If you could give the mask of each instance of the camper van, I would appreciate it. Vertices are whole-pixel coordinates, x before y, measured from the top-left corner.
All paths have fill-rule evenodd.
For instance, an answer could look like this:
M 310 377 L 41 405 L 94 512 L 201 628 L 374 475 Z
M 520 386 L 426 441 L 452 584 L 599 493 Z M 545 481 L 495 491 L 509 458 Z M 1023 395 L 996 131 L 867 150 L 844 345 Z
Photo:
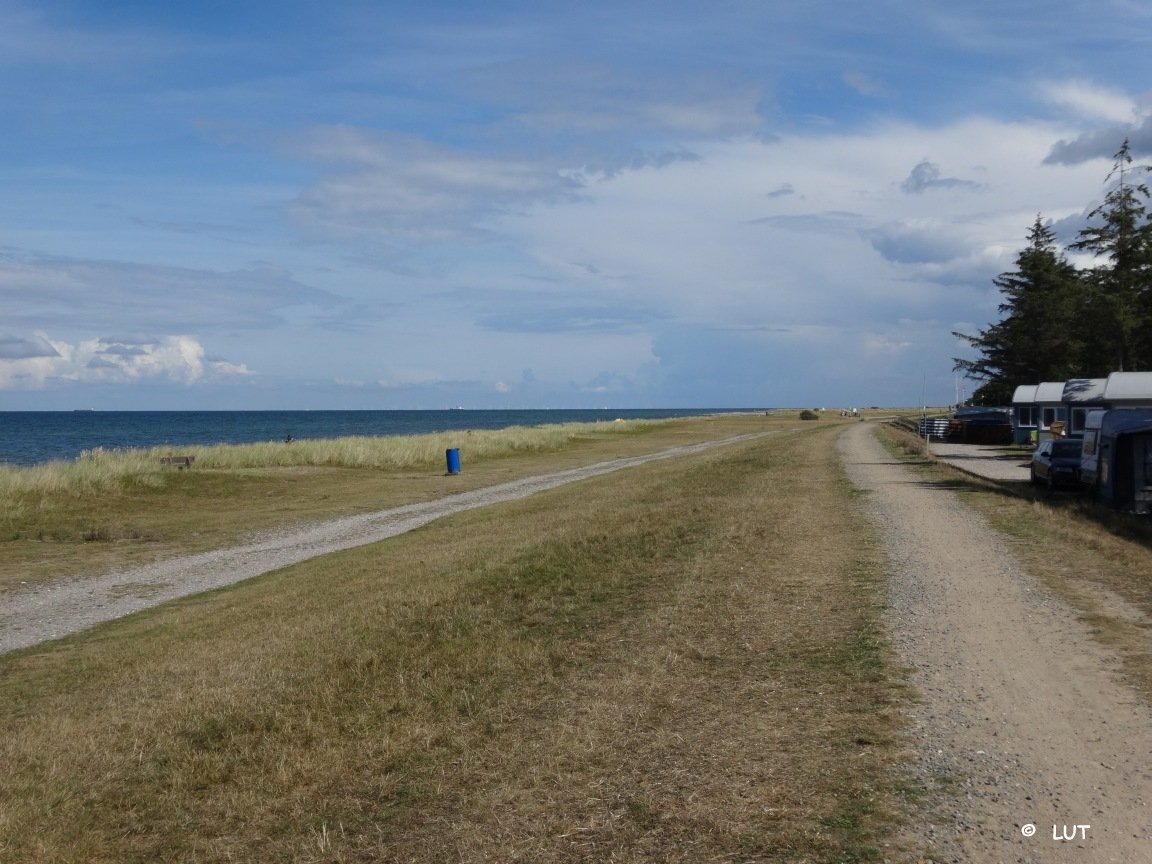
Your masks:
M 1133 408 L 1090 411 L 1086 417 L 1082 443 L 1080 475 L 1082 484 L 1106 504 L 1114 508 L 1144 513 L 1152 512 L 1152 409 Z

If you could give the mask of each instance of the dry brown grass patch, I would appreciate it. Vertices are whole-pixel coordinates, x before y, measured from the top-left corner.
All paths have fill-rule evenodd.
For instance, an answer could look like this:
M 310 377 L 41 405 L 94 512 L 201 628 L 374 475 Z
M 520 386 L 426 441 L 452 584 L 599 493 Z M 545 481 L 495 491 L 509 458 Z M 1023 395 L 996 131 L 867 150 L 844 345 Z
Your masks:
M 523 477 L 749 432 L 793 428 L 798 422 L 776 417 L 734 415 L 648 423 L 630 433 L 595 434 L 590 432 L 555 450 L 504 448 L 503 455 L 479 457 L 468 446 L 466 432 L 458 436 L 464 463 L 463 474 L 447 477 L 442 462 L 413 469 L 274 464 L 216 469 L 200 464 L 187 471 L 166 470 L 151 478 L 157 482 L 99 485 L 81 494 L 62 483 L 59 489 L 8 490 L 0 499 L 0 589 L 149 562 L 160 558 L 215 549 L 242 542 L 252 533 L 309 521 L 371 511 L 433 499 Z M 283 457 L 286 448 L 281 444 L 272 451 Z
M 892 821 L 888 767 L 898 756 L 894 687 L 878 625 L 880 565 L 858 506 L 836 464 L 828 427 L 637 469 L 445 520 L 393 540 L 302 564 L 234 588 L 182 601 L 44 649 L 0 659 L 1 858 L 6 861 L 702 861 L 856 861 L 873 859 Z

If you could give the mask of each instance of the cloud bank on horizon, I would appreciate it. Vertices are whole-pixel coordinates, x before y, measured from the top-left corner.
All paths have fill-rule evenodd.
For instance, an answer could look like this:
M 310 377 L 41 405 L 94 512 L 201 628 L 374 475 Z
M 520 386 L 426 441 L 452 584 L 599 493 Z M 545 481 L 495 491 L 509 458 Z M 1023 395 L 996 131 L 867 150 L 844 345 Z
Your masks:
M 0 168 L 0 409 L 144 408 L 737 407 L 947 404 L 958 392 L 952 359 L 968 350 L 949 334 L 979 330 L 998 318 L 994 276 L 1010 268 L 1037 213 L 1071 239 L 1102 195 L 1112 156 L 1126 138 L 1139 161 L 1152 157 L 1152 6 L 1120 0 L 1071 0 L 1057 14 L 1036 2 L 879 0 L 858 8 L 843 3 L 535 2 L 250 2 L 239 4 L 0 0 L 0 95 L 6 120 Z

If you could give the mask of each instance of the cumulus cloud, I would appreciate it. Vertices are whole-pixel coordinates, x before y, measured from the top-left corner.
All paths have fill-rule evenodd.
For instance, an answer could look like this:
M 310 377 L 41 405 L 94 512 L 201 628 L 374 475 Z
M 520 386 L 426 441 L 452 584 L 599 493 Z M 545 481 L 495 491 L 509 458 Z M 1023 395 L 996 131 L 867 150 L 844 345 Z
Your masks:
M 908 194 L 919 194 L 932 189 L 960 189 L 979 190 L 984 187 L 980 183 L 954 178 L 941 176 L 942 171 L 939 165 L 927 160 L 923 160 L 914 167 L 907 178 L 901 183 L 901 189 Z
M 0 361 L 9 360 L 24 360 L 60 356 L 55 348 L 42 336 L 20 337 L 7 334 L 0 334 Z
M 947 336 L 953 321 L 979 314 L 995 320 L 997 299 L 993 278 L 1010 267 L 1038 211 L 1050 218 L 1081 213 L 1101 186 L 1093 167 L 1041 166 L 1045 154 L 1062 131 L 1043 123 L 1000 122 L 976 118 L 931 129 L 903 124 L 882 125 L 849 136 L 834 133 L 790 134 L 771 141 L 748 139 L 689 144 L 700 161 L 669 164 L 658 171 L 626 173 L 589 184 L 578 199 L 541 204 L 500 219 L 493 227 L 536 255 L 542 271 L 556 278 L 547 307 L 559 314 L 544 320 L 539 302 L 525 305 L 526 321 L 564 333 L 592 320 L 590 316 L 568 319 L 558 313 L 592 305 L 578 301 L 593 295 L 604 303 L 603 322 L 612 306 L 645 312 L 633 328 L 656 357 L 645 367 L 638 351 L 621 367 L 636 380 L 644 368 L 665 382 L 679 381 L 699 399 L 712 392 L 737 404 L 755 392 L 795 386 L 786 374 L 773 384 L 774 371 L 803 358 L 806 376 L 820 357 L 853 354 L 839 371 L 879 378 L 898 354 L 949 370 L 958 349 Z M 482 321 L 498 321 L 510 340 L 516 340 L 517 297 L 492 297 Z M 912 179 L 922 194 L 912 193 L 891 181 L 919 165 Z M 714 354 L 736 386 L 705 360 Z
M 1054 145 L 1044 160 L 1045 165 L 1075 165 L 1099 159 L 1111 159 L 1119 150 L 1124 140 L 1128 140 L 1133 156 L 1146 158 L 1152 155 L 1152 116 L 1139 123 L 1109 126 L 1084 133 L 1073 138 L 1061 140 Z
M 864 232 L 872 245 L 886 260 L 898 263 L 914 264 L 947 262 L 970 254 L 972 250 L 960 232 L 943 224 L 938 220 L 919 220 L 911 222 L 884 224 Z
M 168 336 L 152 341 L 132 343 L 100 338 L 84 340 L 74 343 L 49 338 L 45 333 L 17 341 L 40 346 L 39 353 L 26 352 L 24 356 L 11 357 L 0 353 L 0 389 L 11 390 L 41 389 L 51 384 L 63 382 L 86 384 L 128 384 L 147 381 L 165 381 L 187 386 L 222 378 L 254 375 L 246 366 L 219 358 L 208 358 L 202 345 L 196 338 L 184 335 Z

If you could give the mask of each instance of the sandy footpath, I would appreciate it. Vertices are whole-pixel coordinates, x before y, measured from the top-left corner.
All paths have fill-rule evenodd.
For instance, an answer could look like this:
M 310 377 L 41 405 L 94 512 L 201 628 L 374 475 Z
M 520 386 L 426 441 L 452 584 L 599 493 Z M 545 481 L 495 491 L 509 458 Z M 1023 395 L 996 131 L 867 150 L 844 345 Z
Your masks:
M 669 449 L 642 456 L 623 458 L 478 489 L 432 501 L 266 533 L 244 545 L 81 578 L 63 579 L 42 585 L 0 593 L 0 653 L 30 646 L 178 598 L 228 585 L 323 554 L 383 540 L 414 529 L 447 515 L 500 502 L 515 500 L 569 483 L 636 466 L 650 461 L 681 456 L 772 434 L 764 432 Z
M 858 424 L 839 437 L 840 453 L 853 484 L 869 492 L 869 510 L 881 531 L 892 569 L 888 627 L 921 701 L 911 707 L 915 781 L 932 790 L 912 824 L 912 842 L 936 849 L 936 860 L 969 864 L 985 862 L 1152 862 L 1152 716 L 1147 705 L 1115 675 L 1118 659 L 1094 641 L 1075 613 L 1017 565 L 1004 539 L 952 493 L 923 481 L 883 450 L 868 424 Z

